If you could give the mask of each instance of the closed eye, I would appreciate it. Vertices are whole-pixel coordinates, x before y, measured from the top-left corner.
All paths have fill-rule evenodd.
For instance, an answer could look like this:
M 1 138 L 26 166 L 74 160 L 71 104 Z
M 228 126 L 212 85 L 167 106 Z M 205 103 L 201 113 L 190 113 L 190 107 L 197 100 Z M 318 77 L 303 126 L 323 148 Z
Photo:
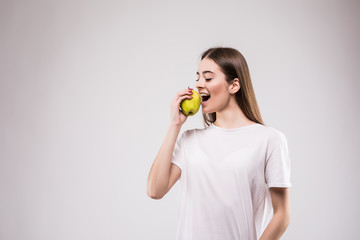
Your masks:
M 208 78 L 204 80 L 209 81 L 212 80 L 210 79 L 212 78 Z M 194 80 L 197 81 L 199 81 L 199 79 Z

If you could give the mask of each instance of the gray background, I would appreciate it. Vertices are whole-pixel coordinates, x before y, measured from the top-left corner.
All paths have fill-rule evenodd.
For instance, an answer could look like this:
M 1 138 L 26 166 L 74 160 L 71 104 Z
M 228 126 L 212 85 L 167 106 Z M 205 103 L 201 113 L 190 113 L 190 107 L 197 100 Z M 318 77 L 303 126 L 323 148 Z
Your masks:
M 291 222 L 282 239 L 356 239 L 358 235 L 360 208 L 359 119 L 360 1 L 232 1 L 70 1 L 0 1 L 0 239 L 46 240 L 51 239 L 175 239 L 178 214 L 179 182 L 162 200 L 153 200 L 146 195 L 146 188 L 148 173 L 165 136 L 170 117 L 170 104 L 177 91 L 194 86 L 201 52 L 212 46 L 227 46 L 237 48 L 247 60 L 261 113 L 266 123 L 284 133 L 288 139 L 292 172 L 291 204 L 292 214 Z M 181 130 L 203 127 L 200 112 L 186 121 Z

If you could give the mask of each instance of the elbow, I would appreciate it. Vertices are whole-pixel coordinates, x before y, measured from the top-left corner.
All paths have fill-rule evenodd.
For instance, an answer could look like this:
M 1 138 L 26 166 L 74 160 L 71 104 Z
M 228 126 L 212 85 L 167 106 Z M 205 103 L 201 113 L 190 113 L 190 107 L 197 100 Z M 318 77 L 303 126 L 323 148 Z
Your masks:
M 274 218 L 276 215 L 276 217 L 281 225 L 282 227 L 282 228 L 286 229 L 289 226 L 290 222 L 290 214 L 289 212 L 285 212 L 279 211 L 274 213 Z
M 150 195 L 149 197 L 155 200 L 159 200 L 162 199 L 162 196 Z
M 163 195 L 158 193 L 157 191 L 151 190 L 151 187 L 149 187 L 147 188 L 147 192 L 148 198 L 149 196 L 152 200 L 153 199 L 157 200 L 162 199 Z
M 153 194 L 150 192 L 148 192 L 147 195 L 152 199 L 153 199 L 157 200 L 162 199 L 163 196 L 157 194 Z
M 289 209 L 286 214 L 286 221 L 287 227 L 290 223 L 291 215 L 291 210 L 289 206 Z
M 289 215 L 286 219 L 286 227 L 288 227 L 290 223 L 290 217 Z
M 290 214 L 288 213 L 286 214 L 284 214 L 283 220 L 283 224 L 286 229 L 289 225 L 290 223 Z

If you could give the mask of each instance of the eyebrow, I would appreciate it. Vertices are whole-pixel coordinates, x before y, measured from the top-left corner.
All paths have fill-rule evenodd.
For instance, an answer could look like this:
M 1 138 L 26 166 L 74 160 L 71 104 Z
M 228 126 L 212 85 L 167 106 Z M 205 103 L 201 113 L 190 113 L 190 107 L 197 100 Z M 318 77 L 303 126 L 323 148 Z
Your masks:
M 203 71 L 202 74 L 209 73 L 216 74 L 214 72 L 210 71 L 206 70 L 208 71 Z M 200 72 L 196 72 L 197 76 L 199 73 Z

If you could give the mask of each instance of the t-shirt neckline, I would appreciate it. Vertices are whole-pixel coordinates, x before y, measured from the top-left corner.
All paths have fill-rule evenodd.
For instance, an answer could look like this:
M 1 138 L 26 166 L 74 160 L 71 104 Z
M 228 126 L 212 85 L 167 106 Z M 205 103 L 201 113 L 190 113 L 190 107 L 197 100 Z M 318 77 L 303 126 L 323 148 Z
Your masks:
M 226 132 L 240 131 L 243 130 L 255 127 L 255 126 L 262 125 L 258 123 L 252 124 L 245 126 L 237 128 L 233 128 L 229 129 L 222 128 L 217 126 L 213 123 L 211 123 L 210 127 L 214 129 L 215 129 Z

